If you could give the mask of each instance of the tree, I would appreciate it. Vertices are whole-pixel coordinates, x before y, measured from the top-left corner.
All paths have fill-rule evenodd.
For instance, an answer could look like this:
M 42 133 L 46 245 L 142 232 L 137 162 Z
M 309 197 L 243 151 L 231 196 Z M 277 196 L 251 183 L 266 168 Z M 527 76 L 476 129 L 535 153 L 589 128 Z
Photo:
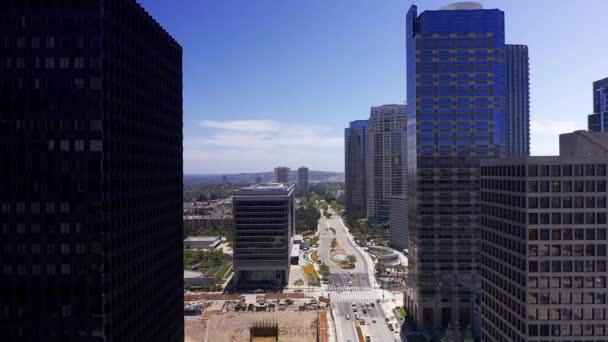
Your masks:
M 465 337 L 464 342 L 474 342 L 474 336 L 473 338 L 472 328 L 470 324 L 466 326 Z
M 336 238 L 333 238 L 331 242 L 331 248 L 336 248 L 338 244 Z
M 357 260 L 355 256 L 353 255 L 348 255 L 347 257 L 347 261 L 351 264 L 355 264 Z
M 324 281 L 328 279 L 330 275 L 330 271 L 329 266 L 324 263 L 322 263 L 319 267 L 319 273 Z
M 385 271 L 385 265 L 381 262 L 377 262 L 375 267 L 376 273 L 377 277 L 378 276 L 382 275 Z

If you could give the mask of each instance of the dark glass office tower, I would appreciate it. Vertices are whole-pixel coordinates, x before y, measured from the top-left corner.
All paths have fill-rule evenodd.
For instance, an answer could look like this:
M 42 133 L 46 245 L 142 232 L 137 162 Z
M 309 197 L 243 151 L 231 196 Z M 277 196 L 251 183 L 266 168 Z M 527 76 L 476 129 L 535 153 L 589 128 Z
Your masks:
M 182 174 L 182 54 L 180 45 L 135 1 L 102 0 L 92 1 L 69 0 L 55 1 L 9 0 L 0 2 L 0 148 L 0 337 L 4 341 L 183 341 Z
M 606 79 L 599 80 L 593 83 L 593 114 L 588 115 L 588 131 L 601 132 L 608 131 L 608 118 L 607 120 L 608 112 L 608 78 L 604 78 Z
M 529 95 L 529 66 L 528 47 L 525 45 L 516 45 L 506 44 L 507 68 L 507 83 L 508 123 L 507 152 L 509 156 L 529 156 L 530 152 L 530 122 Z
M 366 194 L 366 148 L 367 150 L 366 139 L 367 129 L 369 124 L 368 120 L 358 120 L 350 122 L 349 128 L 345 128 L 345 205 L 348 216 L 359 216 L 364 217 L 366 214 L 366 203 L 367 199 Z
M 426 11 L 418 15 L 416 6 L 411 6 L 406 19 L 407 65 L 408 199 L 410 272 L 406 292 L 406 307 L 422 328 L 439 328 L 458 322 L 461 328 L 473 323 L 476 295 L 479 284 L 477 273 L 479 226 L 479 162 L 485 158 L 497 158 L 506 154 L 508 130 L 507 121 L 507 75 L 503 12 L 497 9 L 483 10 L 479 4 L 463 3 L 448 6 L 440 10 Z

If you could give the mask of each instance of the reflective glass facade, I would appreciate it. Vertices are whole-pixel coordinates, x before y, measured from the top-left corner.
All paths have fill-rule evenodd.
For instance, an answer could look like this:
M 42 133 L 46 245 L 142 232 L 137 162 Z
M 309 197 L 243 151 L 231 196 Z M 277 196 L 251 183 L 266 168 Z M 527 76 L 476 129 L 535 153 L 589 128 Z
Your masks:
M 603 132 L 608 131 L 608 78 L 603 79 L 593 83 L 593 114 L 588 116 L 588 130 L 596 132 Z
M 408 10 L 406 32 L 407 52 L 408 196 L 410 274 L 406 294 L 406 305 L 420 326 L 427 328 L 441 328 L 457 320 L 462 328 L 473 323 L 478 283 L 477 268 L 479 228 L 479 164 L 481 159 L 494 158 L 506 155 L 508 139 L 507 100 L 507 75 L 503 12 L 497 9 L 449 10 L 426 11 L 418 15 L 416 5 Z

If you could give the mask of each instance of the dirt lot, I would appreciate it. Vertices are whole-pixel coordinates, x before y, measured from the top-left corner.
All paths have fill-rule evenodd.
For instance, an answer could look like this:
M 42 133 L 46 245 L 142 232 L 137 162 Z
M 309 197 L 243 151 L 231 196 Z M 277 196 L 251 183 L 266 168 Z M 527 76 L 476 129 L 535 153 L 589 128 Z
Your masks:
M 316 321 L 317 315 L 316 311 L 297 312 L 293 311 L 278 311 L 274 312 L 231 312 L 218 316 L 208 321 L 209 327 L 209 341 L 218 342 L 249 342 L 249 327 L 258 321 L 265 320 L 276 320 L 279 325 L 279 336 L 281 341 L 300 342 L 312 342 L 316 341 Z

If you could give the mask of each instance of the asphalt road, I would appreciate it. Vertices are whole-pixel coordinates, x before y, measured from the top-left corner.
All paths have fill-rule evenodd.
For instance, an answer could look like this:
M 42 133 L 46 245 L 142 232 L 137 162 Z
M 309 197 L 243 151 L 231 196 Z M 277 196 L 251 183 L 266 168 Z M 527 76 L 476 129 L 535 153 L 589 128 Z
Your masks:
M 397 336 L 388 329 L 383 311 L 380 306 L 375 303 L 379 297 L 378 289 L 373 289 L 374 281 L 370 279 L 367 262 L 359 249 L 355 247 L 348 234 L 341 218 L 334 214 L 333 210 L 329 210 L 333 217 L 328 220 L 322 214 L 319 224 L 320 237 L 318 250 L 318 254 L 322 261 L 328 265 L 331 273 L 327 287 L 332 299 L 332 306 L 336 323 L 338 341 L 358 341 L 355 328 L 355 315 L 352 304 L 355 303 L 358 312 L 366 324 L 361 326 L 364 336 L 370 336 L 372 341 L 393 342 Z M 331 261 L 329 255 L 331 247 L 331 243 L 334 238 L 347 253 L 355 256 L 357 261 L 354 269 L 344 270 Z M 365 303 L 370 303 L 367 313 L 363 315 L 361 306 Z M 329 228 L 334 228 L 335 234 Z M 375 304 L 375 307 L 371 307 L 371 303 Z

